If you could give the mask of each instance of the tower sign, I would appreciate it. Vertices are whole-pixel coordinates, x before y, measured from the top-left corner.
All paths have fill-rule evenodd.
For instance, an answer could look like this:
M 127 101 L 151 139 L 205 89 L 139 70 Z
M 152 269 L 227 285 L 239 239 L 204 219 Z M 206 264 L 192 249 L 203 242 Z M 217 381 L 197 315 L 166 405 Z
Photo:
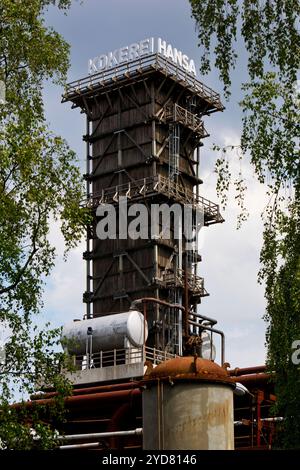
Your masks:
M 160 38 L 155 38 L 151 37 L 132 44 L 98 56 L 88 60 L 88 66 L 89 74 L 92 74 L 103 71 L 109 68 L 118 66 L 140 58 L 149 55 L 157 53 L 167 58 L 186 71 L 196 76 L 196 70 L 194 61 L 181 51 L 175 48 L 164 40 Z

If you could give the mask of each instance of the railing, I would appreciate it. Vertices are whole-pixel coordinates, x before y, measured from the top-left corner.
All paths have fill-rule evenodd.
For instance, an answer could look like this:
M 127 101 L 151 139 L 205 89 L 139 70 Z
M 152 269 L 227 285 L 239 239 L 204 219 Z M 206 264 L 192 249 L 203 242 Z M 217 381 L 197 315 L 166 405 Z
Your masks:
M 113 367 L 131 364 L 143 363 L 147 360 L 151 361 L 155 365 L 177 356 L 166 351 L 162 351 L 158 349 L 146 346 L 143 348 L 114 349 L 107 351 L 103 351 L 103 350 L 86 355 L 79 355 L 74 358 L 74 364 L 77 370 L 83 370 L 97 368 Z
M 202 210 L 206 219 L 205 223 L 208 225 L 212 223 L 223 222 L 223 219 L 219 211 L 219 205 L 201 196 L 198 196 L 188 189 L 177 183 L 170 180 L 162 175 L 152 177 L 149 177 L 129 182 L 124 184 L 102 189 L 100 192 L 92 193 L 88 200 L 83 201 L 83 205 L 91 208 L 95 208 L 100 204 L 111 204 L 119 202 L 120 197 L 126 197 L 130 200 L 138 199 L 158 193 L 161 193 L 174 200 L 182 204 L 191 204 L 195 209 Z
M 185 281 L 185 274 L 184 270 L 178 269 L 174 272 L 168 271 L 164 271 L 162 275 L 163 282 L 165 282 L 167 287 L 168 286 L 184 287 Z M 201 296 L 205 296 L 209 295 L 206 290 L 204 286 L 204 279 L 191 273 L 187 273 L 187 281 L 188 287 L 192 292 Z
M 182 68 L 171 61 L 162 55 L 158 54 L 153 54 L 122 64 L 69 83 L 66 87 L 63 97 L 64 101 L 72 100 L 81 94 L 92 92 L 94 88 L 107 85 L 119 78 L 129 78 L 152 68 L 156 70 L 161 70 L 180 81 L 184 82 L 185 86 L 191 86 L 202 98 L 206 100 L 217 109 L 222 110 L 223 106 L 220 100 L 220 95 L 210 88 L 195 78 L 195 76 L 187 72 Z
M 147 346 L 145 346 L 145 354 L 146 360 L 150 360 L 154 365 L 157 365 L 165 361 L 176 357 L 176 355 L 168 352 L 167 351 L 163 351 L 156 348 L 151 348 Z
M 201 135 L 203 138 L 208 136 L 208 134 L 204 127 L 203 121 L 196 115 L 184 108 L 175 103 L 174 105 L 168 105 L 165 107 L 165 111 L 162 117 L 167 121 L 171 121 L 178 122 L 190 128 L 194 131 Z

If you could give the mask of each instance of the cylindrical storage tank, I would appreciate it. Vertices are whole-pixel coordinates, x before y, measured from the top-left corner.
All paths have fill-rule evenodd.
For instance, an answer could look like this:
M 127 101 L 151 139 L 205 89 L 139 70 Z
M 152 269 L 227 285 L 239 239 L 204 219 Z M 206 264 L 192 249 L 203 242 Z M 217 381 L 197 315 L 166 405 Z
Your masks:
M 225 369 L 209 360 L 196 357 L 179 357 L 167 361 L 159 365 L 144 377 L 143 406 L 143 449 L 151 450 L 234 450 L 233 392 L 235 385 Z
M 141 312 L 137 311 L 126 312 L 79 321 L 74 321 L 63 326 L 62 335 L 63 343 L 69 354 L 82 355 L 86 354 L 86 345 L 88 333 L 88 328 L 92 328 L 92 343 L 94 352 L 102 350 L 122 349 L 128 345 L 138 348 L 142 347 L 144 343 L 144 334 L 147 340 L 147 324 Z

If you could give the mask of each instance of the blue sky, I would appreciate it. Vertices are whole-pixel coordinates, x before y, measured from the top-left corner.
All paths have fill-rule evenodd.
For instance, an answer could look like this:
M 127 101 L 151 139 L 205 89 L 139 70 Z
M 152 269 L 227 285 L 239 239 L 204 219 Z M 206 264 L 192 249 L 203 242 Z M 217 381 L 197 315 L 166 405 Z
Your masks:
M 257 274 L 259 267 L 259 253 L 262 240 L 262 226 L 260 214 L 265 205 L 265 192 L 263 186 L 256 182 L 251 168 L 244 162 L 241 168 L 237 156 L 233 155 L 234 167 L 237 172 L 241 169 L 248 186 L 247 201 L 250 217 L 240 230 L 236 231 L 236 218 L 238 213 L 233 192 L 230 193 L 228 209 L 223 213 L 226 220 L 224 224 L 205 228 L 201 238 L 201 253 L 203 261 L 200 266 L 200 275 L 205 278 L 205 287 L 211 295 L 204 299 L 199 309 L 200 313 L 218 319 L 218 325 L 226 334 L 226 358 L 232 367 L 254 365 L 264 363 L 265 359 L 264 339 L 266 326 L 262 318 L 265 306 L 262 286 L 257 285 Z M 47 15 L 47 23 L 63 35 L 71 46 L 71 67 L 69 71 L 69 81 L 87 76 L 87 59 L 149 37 L 162 37 L 195 60 L 197 71 L 199 67 L 199 53 L 194 21 L 191 17 L 189 2 L 185 0 L 85 0 L 81 3 L 75 1 L 67 16 L 51 7 Z M 51 276 L 47 281 L 44 298 L 44 318 L 52 322 L 55 327 L 75 318 L 82 318 L 84 307 L 82 303 L 82 293 L 84 289 L 84 263 L 82 259 L 83 245 L 73 250 L 66 263 L 62 260 L 63 242 L 57 225 L 53 225 L 51 240 L 56 245 L 58 253 L 56 265 Z M 201 195 L 217 202 L 214 163 L 217 156 L 212 150 L 212 144 L 233 145 L 238 143 L 241 121 L 241 114 L 238 104 L 240 83 L 245 77 L 245 64 L 240 62 L 233 76 L 233 94 L 223 113 L 217 113 L 206 119 L 205 126 L 211 137 L 205 140 L 201 152 L 201 177 L 204 182 L 201 188 Z M 84 161 L 85 149 L 81 138 L 85 128 L 84 116 L 77 110 L 71 110 L 70 104 L 61 104 L 62 89 L 46 84 L 45 91 L 46 116 L 53 130 L 63 136 L 77 153 L 82 165 Z M 215 70 L 203 78 L 197 73 L 199 79 L 222 94 L 222 85 Z

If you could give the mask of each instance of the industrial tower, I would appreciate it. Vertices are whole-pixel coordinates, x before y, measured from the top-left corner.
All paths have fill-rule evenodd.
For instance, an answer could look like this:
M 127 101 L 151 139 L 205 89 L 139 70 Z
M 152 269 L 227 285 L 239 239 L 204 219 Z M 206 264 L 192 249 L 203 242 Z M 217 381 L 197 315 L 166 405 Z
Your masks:
M 199 210 L 203 212 L 204 225 L 208 226 L 223 221 L 218 205 L 200 195 L 199 187 L 202 182 L 199 173 L 201 140 L 209 135 L 204 127 L 203 117 L 223 109 L 219 95 L 161 54 L 152 54 L 68 84 L 62 101 L 71 101 L 73 109 L 79 107 L 86 116 L 86 133 L 83 138 L 86 143 L 86 205 L 93 212 L 93 222 L 87 229 L 87 246 L 83 256 L 87 264 L 86 290 L 82 298 L 86 304 L 86 319 L 128 311 L 134 299 L 153 298 L 170 303 L 183 305 L 186 310 L 182 312 L 178 309 L 172 313 L 168 307 L 149 302 L 147 307 L 148 345 L 175 355 L 185 354 L 193 342 L 189 341 L 193 328 L 187 320 L 198 322 L 197 307 L 203 297 L 208 295 L 203 278 L 198 275 L 198 263 L 201 259 L 195 243 L 187 248 L 185 236 L 176 239 L 171 229 L 171 238 L 165 239 L 162 230 L 157 237 L 133 240 L 128 237 L 102 240 L 97 239 L 96 232 L 97 219 L 96 210 L 100 204 L 114 204 L 118 213 L 119 202 L 126 199 L 128 206 L 137 202 L 143 203 L 149 210 L 153 204 L 177 204 L 191 207 L 194 214 Z
M 60 448 L 125 449 L 233 449 L 235 424 L 235 446 L 241 448 L 261 447 L 261 435 L 271 443 L 274 429 L 269 423 L 268 411 L 275 398 L 263 367 L 226 370 L 224 334 L 215 327 L 217 321 L 204 315 L 198 307 L 203 297 L 208 295 L 198 269 L 201 258 L 195 236 L 199 223 L 206 226 L 223 222 L 218 205 L 200 195 L 200 151 L 203 139 L 209 135 L 204 127 L 204 117 L 223 109 L 219 95 L 196 79 L 192 60 L 158 38 L 158 52 L 154 53 L 154 39 L 151 38 L 91 60 L 92 75 L 67 85 L 63 99 L 86 115 L 86 132 L 83 138 L 86 144 L 86 195 L 83 205 L 90 213 L 92 222 L 87 228 L 86 250 L 83 255 L 86 265 L 86 287 L 83 297 L 86 307 L 83 319 L 74 321 L 64 326 L 64 336 L 67 340 L 67 351 L 74 358 L 75 373 L 65 372 L 73 383 L 73 396 L 67 398 L 68 418 L 62 430 L 66 435 L 63 439 L 69 444 Z M 106 237 L 99 237 L 99 225 L 112 207 L 116 215 L 116 224 Z M 168 211 L 160 213 L 157 231 L 152 231 L 152 210 L 154 206 L 170 209 L 170 233 L 166 234 L 164 219 Z M 144 208 L 144 220 L 136 227 L 144 236 L 132 237 L 129 228 L 135 214 L 131 211 L 138 204 Z M 233 392 L 238 381 L 250 387 L 251 393 L 235 398 L 237 407 L 233 411 Z M 215 361 L 215 335 L 220 335 L 220 367 Z M 49 395 L 36 396 L 37 404 L 54 396 L 52 389 Z M 185 208 L 189 209 L 189 230 L 187 235 Z M 175 204 L 180 213 L 171 211 Z

